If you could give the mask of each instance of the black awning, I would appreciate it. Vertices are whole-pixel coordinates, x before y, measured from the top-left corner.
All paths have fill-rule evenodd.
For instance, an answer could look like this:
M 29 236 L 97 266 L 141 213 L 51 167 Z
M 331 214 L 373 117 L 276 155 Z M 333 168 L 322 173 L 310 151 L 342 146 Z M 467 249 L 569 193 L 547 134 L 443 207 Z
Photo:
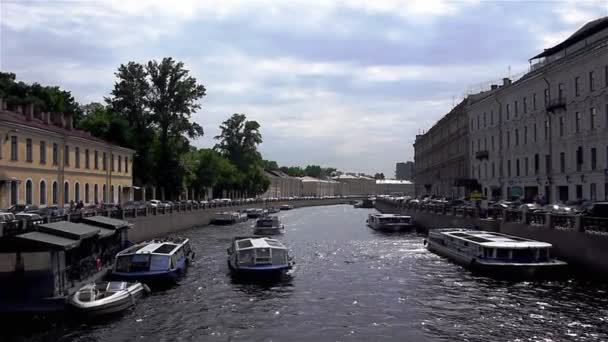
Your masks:
M 70 239 L 59 236 L 48 234 L 41 232 L 30 232 L 24 234 L 18 235 L 14 238 L 17 240 L 21 240 L 21 245 L 26 245 L 31 244 L 31 247 L 39 247 L 51 249 L 67 250 L 78 246 L 80 242 L 77 240 Z
M 39 231 L 69 239 L 78 240 L 86 239 L 98 235 L 100 232 L 100 228 L 93 226 L 85 224 L 79 223 L 74 223 L 66 221 L 60 221 L 36 226 Z
M 91 225 L 108 229 L 112 229 L 116 230 L 120 229 L 129 228 L 132 226 L 128 221 L 120 220 L 103 216 L 93 216 L 89 217 L 82 218 L 83 223 Z

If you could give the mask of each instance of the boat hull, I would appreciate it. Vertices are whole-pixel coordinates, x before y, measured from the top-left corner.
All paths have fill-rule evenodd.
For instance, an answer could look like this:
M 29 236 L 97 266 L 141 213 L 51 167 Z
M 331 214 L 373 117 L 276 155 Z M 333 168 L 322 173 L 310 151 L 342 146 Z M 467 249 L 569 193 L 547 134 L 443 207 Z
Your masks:
M 257 277 L 268 277 L 281 276 L 288 272 L 291 267 L 288 265 L 284 265 L 276 266 L 272 265 L 262 266 L 250 266 L 246 267 L 242 266 L 236 266 L 229 262 L 229 266 L 232 274 L 236 276 Z
M 81 314 L 84 314 L 88 316 L 100 316 L 119 313 L 126 310 L 135 305 L 135 303 L 146 291 L 143 285 L 139 283 L 129 286 L 128 291 L 124 291 L 109 298 L 87 303 L 79 302 L 75 297 L 76 295 L 72 296 L 68 301 L 70 305 L 71 309 Z
M 411 224 L 375 224 L 371 223 L 367 225 L 375 230 L 391 232 L 409 232 L 414 230 L 415 229 L 413 225 Z
M 448 259 L 455 263 L 467 268 L 474 272 L 495 278 L 508 279 L 554 279 L 564 277 L 567 273 L 567 264 L 557 260 L 553 260 L 548 262 L 530 263 L 515 263 L 489 262 L 461 253 L 460 253 L 431 241 L 427 241 L 426 247 L 430 251 Z
M 254 234 L 257 235 L 276 235 L 281 234 L 285 231 L 283 227 L 256 227 L 254 230 Z

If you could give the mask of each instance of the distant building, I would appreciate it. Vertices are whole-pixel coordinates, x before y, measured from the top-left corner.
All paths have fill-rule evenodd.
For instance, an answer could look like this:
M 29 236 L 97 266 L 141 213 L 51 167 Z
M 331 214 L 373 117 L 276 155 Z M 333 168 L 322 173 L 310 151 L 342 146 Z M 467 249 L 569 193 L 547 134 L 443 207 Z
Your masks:
M 340 195 L 345 196 L 364 196 L 374 194 L 376 194 L 376 180 L 367 176 L 359 176 L 351 174 L 344 174 L 333 178 L 333 180 L 337 182 L 342 183 L 341 187 L 341 191 Z
M 340 195 L 340 183 L 333 180 L 324 180 L 306 176 L 300 178 L 302 186 L 301 196 L 311 196 L 316 197 L 333 196 Z
M 279 170 L 265 170 L 265 174 L 270 180 L 270 185 L 268 189 L 261 197 L 266 198 L 296 197 L 301 196 L 302 188 L 302 180 L 296 177 L 292 177 Z
M 394 194 L 405 195 L 409 195 L 411 196 L 415 194 L 415 190 L 414 183 L 408 180 L 401 180 L 390 179 L 386 180 L 376 180 L 376 194 L 384 194 L 389 195 Z
M 398 180 L 413 180 L 414 178 L 414 162 L 410 161 L 406 161 L 408 162 L 400 162 L 396 163 L 396 167 L 395 178 Z

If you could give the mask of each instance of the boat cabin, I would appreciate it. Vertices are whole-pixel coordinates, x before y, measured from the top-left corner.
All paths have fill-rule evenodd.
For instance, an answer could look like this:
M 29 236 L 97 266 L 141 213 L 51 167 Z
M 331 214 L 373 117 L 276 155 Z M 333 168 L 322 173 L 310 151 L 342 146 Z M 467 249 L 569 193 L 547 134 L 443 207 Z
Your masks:
M 370 223 L 385 224 L 412 224 L 410 216 L 391 214 L 370 214 L 368 219 Z
M 228 253 L 235 256 L 235 262 L 237 266 L 275 265 L 289 265 L 287 248 L 278 240 L 265 237 L 261 238 L 255 237 L 244 237 L 240 238 L 236 238 Z
M 267 216 L 261 218 L 256 221 L 256 227 L 261 228 L 276 228 L 281 226 L 280 223 L 279 218 L 276 216 Z
M 146 242 L 132 246 L 120 252 L 116 257 L 114 272 L 116 274 L 152 273 L 159 272 L 167 272 L 177 268 L 182 268 L 185 261 L 192 253 L 188 238 L 183 240 Z

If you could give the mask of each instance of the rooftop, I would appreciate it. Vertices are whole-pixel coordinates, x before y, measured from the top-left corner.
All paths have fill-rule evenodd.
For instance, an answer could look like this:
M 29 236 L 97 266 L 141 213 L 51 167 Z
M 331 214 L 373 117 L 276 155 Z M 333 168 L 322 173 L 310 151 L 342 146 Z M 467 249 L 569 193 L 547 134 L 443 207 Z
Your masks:
M 276 239 L 264 238 L 246 238 L 244 239 L 236 240 L 237 245 L 239 250 L 247 249 L 262 248 L 275 248 L 286 249 L 284 245 Z
M 460 239 L 475 243 L 485 247 L 506 248 L 522 249 L 529 248 L 550 248 L 552 245 L 548 243 L 531 240 L 503 234 L 492 232 L 461 229 L 445 230 L 444 234 Z
M 382 180 L 376 180 L 376 184 L 412 184 L 414 183 L 408 180 L 387 179 L 386 179 Z
M 541 53 L 531 58 L 530 60 L 549 56 L 566 48 L 573 45 L 578 42 L 583 40 L 592 35 L 604 29 L 608 28 L 608 16 L 607 16 L 588 22 L 568 38 L 560 43 L 550 48 L 546 49 Z

